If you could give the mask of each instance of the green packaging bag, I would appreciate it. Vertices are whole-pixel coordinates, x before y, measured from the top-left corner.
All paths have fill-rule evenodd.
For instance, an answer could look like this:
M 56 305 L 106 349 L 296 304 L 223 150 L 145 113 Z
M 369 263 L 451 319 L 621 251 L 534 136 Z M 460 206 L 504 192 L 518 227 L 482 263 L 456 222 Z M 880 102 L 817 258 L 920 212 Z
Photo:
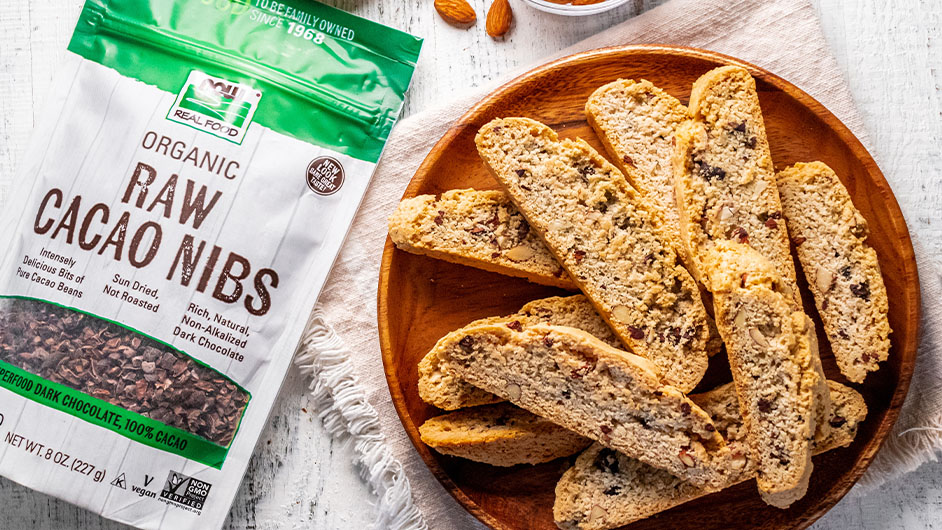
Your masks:
M 109 517 L 145 529 L 206 529 L 221 527 L 290 363 L 310 311 L 336 257 L 404 102 L 422 40 L 309 0 L 87 0 L 20 169 L 14 192 L 0 218 L 0 335 L 0 475 Z

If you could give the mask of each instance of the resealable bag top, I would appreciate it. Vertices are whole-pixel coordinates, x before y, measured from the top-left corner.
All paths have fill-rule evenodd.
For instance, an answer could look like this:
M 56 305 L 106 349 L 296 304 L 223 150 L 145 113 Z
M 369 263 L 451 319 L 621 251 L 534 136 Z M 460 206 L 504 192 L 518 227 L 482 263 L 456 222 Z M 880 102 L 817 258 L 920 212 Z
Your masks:
M 350 225 L 401 108 L 422 40 L 309 0 L 87 0 L 18 172 L 14 191 L 0 219 L 0 409 L 0 475 L 142 529 L 205 529 L 221 527 L 291 360 L 310 311 Z

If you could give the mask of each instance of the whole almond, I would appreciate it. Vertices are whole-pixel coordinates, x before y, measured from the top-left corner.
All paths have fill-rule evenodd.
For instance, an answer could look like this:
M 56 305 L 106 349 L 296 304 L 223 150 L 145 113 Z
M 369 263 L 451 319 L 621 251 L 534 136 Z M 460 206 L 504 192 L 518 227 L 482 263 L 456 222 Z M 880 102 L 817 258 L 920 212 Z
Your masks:
M 467 26 L 473 24 L 476 20 L 476 13 L 470 4 L 465 0 L 434 0 L 434 7 L 442 18 L 450 24 L 458 26 Z
M 511 8 L 508 0 L 495 0 L 488 11 L 486 22 L 486 32 L 493 38 L 499 38 L 506 34 L 511 25 L 513 16 Z

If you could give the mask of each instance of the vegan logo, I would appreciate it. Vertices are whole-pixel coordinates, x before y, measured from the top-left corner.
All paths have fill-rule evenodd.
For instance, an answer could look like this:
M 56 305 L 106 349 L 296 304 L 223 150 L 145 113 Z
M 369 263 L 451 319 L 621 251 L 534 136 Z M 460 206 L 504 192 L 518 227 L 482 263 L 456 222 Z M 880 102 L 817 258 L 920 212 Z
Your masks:
M 210 484 L 175 471 L 170 471 L 163 489 L 160 494 L 161 498 L 171 502 L 197 510 L 202 510 L 207 497 L 211 488 Z
M 251 123 L 261 97 L 261 92 L 249 86 L 220 78 L 216 78 L 194 69 L 189 75 L 168 114 L 167 119 L 198 129 L 240 145 Z

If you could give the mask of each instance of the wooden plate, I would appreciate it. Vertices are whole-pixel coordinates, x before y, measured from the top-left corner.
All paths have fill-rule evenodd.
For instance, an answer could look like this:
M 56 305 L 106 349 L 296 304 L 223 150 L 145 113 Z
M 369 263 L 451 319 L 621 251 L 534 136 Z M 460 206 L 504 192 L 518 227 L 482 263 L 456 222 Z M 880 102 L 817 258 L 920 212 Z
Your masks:
M 917 348 L 920 298 L 916 264 L 908 231 L 896 199 L 873 159 L 848 129 L 818 102 L 783 79 L 761 69 L 732 58 L 701 50 L 660 46 L 629 46 L 592 51 L 564 58 L 531 71 L 490 94 L 454 125 L 422 163 L 403 197 L 438 193 L 457 188 L 497 188 L 479 159 L 473 140 L 478 128 L 496 117 L 525 116 L 545 122 L 565 137 L 583 137 L 604 154 L 604 150 L 583 117 L 584 102 L 597 87 L 619 78 L 647 79 L 686 103 L 692 83 L 702 74 L 721 64 L 737 64 L 746 68 L 755 76 L 776 168 L 800 161 L 822 160 L 836 170 L 871 227 L 870 244 L 877 250 L 889 297 L 890 321 L 893 331 L 890 359 L 858 388 L 863 394 L 870 411 L 852 446 L 817 456 L 808 494 L 786 511 L 769 507 L 760 500 L 753 480 L 631 525 L 631 529 L 805 528 L 835 504 L 864 472 L 893 425 L 908 388 Z M 566 464 L 564 459 L 541 465 L 503 469 L 438 454 L 421 443 L 417 428 L 427 419 L 442 412 L 422 402 L 417 393 L 417 363 L 441 336 L 478 318 L 513 313 L 530 300 L 564 293 L 519 280 L 400 251 L 387 239 L 379 280 L 378 323 L 384 364 L 391 395 L 402 422 L 417 451 L 447 490 L 468 510 L 486 524 L 499 529 L 553 529 L 552 509 L 555 485 Z M 718 356 L 699 389 L 706 390 L 730 379 L 723 356 Z M 828 377 L 842 382 L 826 339 L 821 335 L 822 357 Z M 821 331 L 820 321 L 809 296 L 804 302 Z

